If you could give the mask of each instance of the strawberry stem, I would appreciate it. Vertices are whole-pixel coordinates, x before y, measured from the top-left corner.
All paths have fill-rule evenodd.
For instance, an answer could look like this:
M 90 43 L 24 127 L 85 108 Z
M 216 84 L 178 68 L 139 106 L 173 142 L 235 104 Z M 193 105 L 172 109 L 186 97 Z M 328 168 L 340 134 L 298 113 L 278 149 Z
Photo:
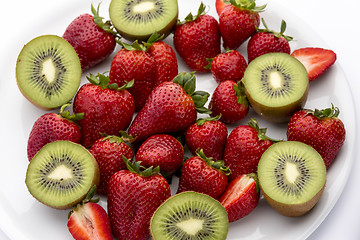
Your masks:
M 130 88 L 134 85 L 134 80 L 127 82 L 122 86 L 120 88 L 117 83 L 109 84 L 110 79 L 109 78 L 109 77 L 99 73 L 95 76 L 94 74 L 90 73 L 90 74 L 87 78 L 91 84 L 99 86 L 104 89 L 118 90 L 116 91 L 125 90 L 126 90 Z
M 264 18 L 261 19 L 263 26 L 264 24 L 265 29 L 260 29 L 256 27 L 258 33 L 259 32 L 264 32 L 273 34 L 274 36 L 278 38 L 282 37 L 286 39 L 288 41 L 292 41 L 293 39 L 293 37 L 285 35 L 284 34 L 284 33 L 286 29 L 286 23 L 283 19 L 281 22 L 281 25 L 280 32 L 276 32 L 272 30 L 269 29 L 264 19 Z
M 254 12 L 263 12 L 267 4 L 260 6 L 256 6 L 255 0 L 230 0 L 230 3 L 234 6 L 239 8 L 248 10 Z
M 99 27 L 105 31 L 113 35 L 114 35 L 115 38 L 121 38 L 121 36 L 118 32 L 113 29 L 115 29 L 110 20 L 103 22 L 103 20 L 104 18 L 99 15 L 99 11 L 100 5 L 102 3 L 99 3 L 97 8 L 96 10 L 92 3 L 91 6 L 91 13 L 92 11 L 94 21 L 97 25 Z
M 74 122 L 77 122 L 75 121 L 80 120 L 84 118 L 84 113 L 74 113 L 72 114 L 68 111 L 64 111 L 65 109 L 66 108 L 72 105 L 71 103 L 65 103 L 67 104 L 62 105 L 60 109 L 60 114 L 62 117 Z
M 160 174 L 160 167 L 158 166 L 154 168 L 153 166 L 147 168 L 141 165 L 141 161 L 132 161 L 132 162 L 129 160 L 124 156 L 122 156 L 123 160 L 125 163 L 129 171 L 137 174 L 144 177 L 149 177 L 151 176 Z
M 196 124 L 199 126 L 201 126 L 205 123 L 211 121 L 217 121 L 221 118 L 221 114 L 217 115 L 219 116 L 205 118 L 201 118 L 197 120 Z
M 224 172 L 227 176 L 231 174 L 231 170 L 226 166 L 225 165 L 224 161 L 222 160 L 213 161 L 213 158 L 211 157 L 206 157 L 206 156 L 203 151 L 203 149 L 199 149 L 201 150 L 196 151 L 196 155 L 202 159 L 211 167 L 215 169 L 222 170 L 220 171 Z
M 328 118 L 337 118 L 339 116 L 340 112 L 339 108 L 338 107 L 334 107 L 333 103 L 331 108 L 326 108 L 321 110 L 317 109 L 313 110 L 308 110 L 306 111 L 310 114 L 313 114 L 316 118 L 320 119 L 320 120 Z
M 258 136 L 259 140 L 269 140 L 274 143 L 276 142 L 280 142 L 283 140 L 279 140 L 273 139 L 267 136 L 266 135 L 267 128 L 260 128 L 257 122 L 253 117 L 249 122 L 248 125 L 253 128 L 258 132 Z

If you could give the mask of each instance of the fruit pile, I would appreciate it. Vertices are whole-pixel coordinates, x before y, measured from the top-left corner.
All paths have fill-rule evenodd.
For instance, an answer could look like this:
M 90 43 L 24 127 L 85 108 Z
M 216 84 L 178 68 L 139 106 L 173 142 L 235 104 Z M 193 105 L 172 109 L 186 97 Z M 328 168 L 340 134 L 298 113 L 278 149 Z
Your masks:
M 48 111 L 59 109 L 59 113 L 48 112 L 38 118 L 29 134 L 27 150 L 29 163 L 25 181 L 30 194 L 43 204 L 58 209 L 69 209 L 68 230 L 75 239 L 147 239 L 151 236 L 155 239 L 226 239 L 229 229 L 229 224 L 249 215 L 257 206 L 261 196 L 278 212 L 284 216 L 299 217 L 310 211 L 319 200 L 325 188 L 327 172 L 345 141 L 345 126 L 338 117 L 340 110 L 334 106 L 321 110 L 304 109 L 311 86 L 309 82 L 316 80 L 336 62 L 336 54 L 331 50 L 315 47 L 290 50 L 291 37 L 285 35 L 286 22 L 282 20 L 280 32 L 271 31 L 260 14 L 266 10 L 266 5 L 257 6 L 254 0 L 216 0 L 217 17 L 209 15 L 204 4 L 200 5 L 196 15 L 189 13 L 182 22 L 178 17 L 178 2 L 174 0 L 112 0 L 109 6 L 110 20 L 105 21 L 99 14 L 99 8 L 90 7 L 92 14 L 82 14 L 69 24 L 62 36 L 48 35 L 40 36 L 27 43 L 19 54 L 16 67 L 17 84 L 22 94 L 35 105 Z M 250 111 L 260 118 L 275 124 L 287 123 L 287 140 L 271 139 L 254 118 L 243 124 Z M 88 74 L 86 83 L 80 86 L 82 75 L 107 58 L 113 53 L 117 44 L 121 49 L 115 54 L 107 73 Z M 210 93 L 196 89 L 197 72 L 211 76 L 208 80 L 216 82 L 216 88 Z M 96 193 L 107 200 L 106 210 L 93 198 Z M 184 61 L 189 72 L 179 72 L 178 61 Z M 237 49 L 247 44 L 247 56 L 243 56 Z M 165 42 L 164 38 L 173 38 L 173 47 Z M 172 178 L 179 178 L 178 184 L 172 183 Z M 172 197 L 170 186 L 177 189 Z

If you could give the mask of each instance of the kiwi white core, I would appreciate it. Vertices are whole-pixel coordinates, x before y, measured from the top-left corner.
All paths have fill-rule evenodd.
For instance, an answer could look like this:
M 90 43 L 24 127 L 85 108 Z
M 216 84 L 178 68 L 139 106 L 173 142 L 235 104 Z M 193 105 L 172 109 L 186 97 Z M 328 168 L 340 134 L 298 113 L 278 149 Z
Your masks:
M 300 174 L 296 165 L 297 164 L 290 163 L 286 163 L 285 170 L 285 177 L 291 184 L 295 183 L 297 178 Z
M 63 165 L 60 165 L 54 169 L 48 176 L 50 179 L 57 180 L 62 180 L 71 179 L 73 178 L 72 169 L 69 168 Z
M 199 231 L 203 229 L 203 226 L 204 220 L 191 218 L 191 219 L 186 220 L 178 223 L 176 224 L 177 226 L 178 227 L 185 232 L 190 235 L 195 236 Z
M 153 2 L 143 2 L 138 4 L 133 7 L 133 11 L 136 13 L 145 13 L 152 10 L 153 9 L 155 9 L 155 6 Z
M 272 71 L 269 75 L 269 79 L 270 85 L 273 86 L 271 87 L 275 89 L 279 89 L 281 88 L 283 84 L 283 80 L 279 72 L 277 71 Z
M 55 81 L 56 79 L 56 68 L 54 63 L 51 58 L 49 58 L 43 62 L 42 67 L 42 72 L 43 76 L 45 76 L 48 82 L 51 83 Z

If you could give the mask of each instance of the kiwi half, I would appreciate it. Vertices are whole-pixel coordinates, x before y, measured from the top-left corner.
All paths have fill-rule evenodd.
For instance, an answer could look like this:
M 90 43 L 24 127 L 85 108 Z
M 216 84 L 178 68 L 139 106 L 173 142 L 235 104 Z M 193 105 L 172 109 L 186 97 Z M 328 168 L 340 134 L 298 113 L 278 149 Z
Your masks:
M 55 35 L 43 35 L 32 40 L 23 47 L 18 57 L 16 67 L 16 78 L 18 86 L 22 94 L 31 102 L 35 105 L 43 109 L 53 109 L 61 106 L 71 100 L 75 94 L 80 84 L 82 71 L 79 58 L 73 47 L 64 39 Z
M 224 207 L 216 200 L 207 195 L 195 192 L 189 191 L 177 194 L 165 201 L 155 212 L 151 219 L 150 228 L 151 234 L 154 240 L 205 240 L 209 239 L 214 240 L 225 240 L 228 233 L 228 225 L 229 225 L 227 213 Z
M 177 22 L 178 14 L 178 4 L 177 0 L 112 0 L 109 7 L 109 16 L 114 26 L 117 30 L 124 38 L 132 41 L 137 40 L 146 41 L 154 32 L 158 32 L 160 35 L 164 35 L 164 38 L 173 30 Z
M 293 113 L 301 109 L 304 105 L 308 96 L 309 81 L 307 72 L 303 64 L 289 54 L 283 53 L 268 53 L 258 57 L 252 61 L 250 63 L 245 71 L 242 81 L 244 85 L 247 97 L 254 111 L 264 119 L 273 122 L 284 122 L 288 121 Z
M 322 158 L 318 152 L 310 146 L 300 142 L 292 141 L 274 143 L 263 154 L 258 165 L 258 176 L 259 184 L 262 190 L 265 199 L 273 208 L 281 214 L 286 216 L 295 217 L 303 215 L 312 209 L 320 198 L 325 187 L 326 177 L 326 168 Z
M 25 182 L 30 193 L 38 200 L 48 206 L 58 209 L 68 209 L 75 205 L 84 199 L 86 195 L 94 185 L 98 185 L 100 178 L 100 174 L 97 162 L 88 150 L 78 144 L 68 141 L 55 141 L 44 146 L 34 157 L 28 166 Z

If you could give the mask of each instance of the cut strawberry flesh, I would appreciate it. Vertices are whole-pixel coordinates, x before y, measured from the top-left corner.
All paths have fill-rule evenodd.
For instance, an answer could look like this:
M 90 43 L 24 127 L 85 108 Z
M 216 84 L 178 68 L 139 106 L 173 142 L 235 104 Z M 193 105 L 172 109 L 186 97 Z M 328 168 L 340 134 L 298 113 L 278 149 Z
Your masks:
M 255 180 L 247 175 L 243 175 L 242 177 L 239 177 L 233 180 L 229 185 L 223 196 L 222 196 L 220 201 L 225 208 L 236 201 L 241 197 L 250 189 L 253 184 L 255 184 Z
M 333 65 L 336 60 L 336 55 L 332 50 L 320 48 L 302 48 L 294 51 L 291 55 L 299 60 L 305 67 L 308 73 L 309 78 L 309 82 L 314 80 L 324 73 L 329 67 Z

